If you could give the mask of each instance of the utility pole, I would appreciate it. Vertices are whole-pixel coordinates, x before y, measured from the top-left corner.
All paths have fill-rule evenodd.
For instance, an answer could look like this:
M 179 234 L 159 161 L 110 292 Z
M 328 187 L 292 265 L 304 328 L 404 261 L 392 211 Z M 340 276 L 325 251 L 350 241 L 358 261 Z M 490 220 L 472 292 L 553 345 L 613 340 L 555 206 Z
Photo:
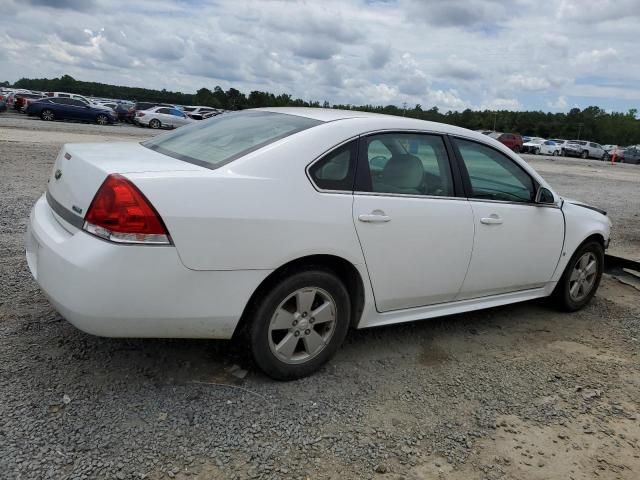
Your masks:
M 582 123 L 578 123 L 578 133 L 577 140 L 580 140 L 580 136 L 581 128 L 584 124 Z

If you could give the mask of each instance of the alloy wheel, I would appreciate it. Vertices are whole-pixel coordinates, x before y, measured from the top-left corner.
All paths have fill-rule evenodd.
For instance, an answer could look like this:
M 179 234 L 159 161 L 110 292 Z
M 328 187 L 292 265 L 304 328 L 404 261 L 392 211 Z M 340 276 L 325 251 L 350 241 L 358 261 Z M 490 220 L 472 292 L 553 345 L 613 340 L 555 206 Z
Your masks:
M 52 111 L 50 110 L 44 110 L 41 115 L 42 119 L 46 121 L 51 121 L 54 119 L 54 115 Z
M 575 264 L 569 279 L 569 292 L 570 296 L 573 301 L 580 302 L 589 295 L 594 286 L 598 270 L 598 262 L 593 252 L 585 252 Z
M 268 331 L 269 341 L 269 346 L 272 352 L 280 361 L 290 364 L 298 364 L 306 362 L 315 357 L 327 346 L 335 330 L 337 317 L 336 303 L 329 293 L 322 289 L 315 287 L 306 287 L 297 290 L 289 295 L 280 304 L 271 318 Z
M 97 119 L 96 120 L 98 124 L 102 125 L 106 125 L 108 122 L 108 120 L 106 116 L 104 115 L 98 115 Z

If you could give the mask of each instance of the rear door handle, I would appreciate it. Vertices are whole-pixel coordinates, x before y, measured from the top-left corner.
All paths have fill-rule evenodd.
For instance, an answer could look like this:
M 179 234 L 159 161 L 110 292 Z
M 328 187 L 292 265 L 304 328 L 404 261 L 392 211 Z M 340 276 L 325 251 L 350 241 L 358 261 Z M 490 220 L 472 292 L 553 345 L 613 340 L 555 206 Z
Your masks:
M 375 210 L 369 214 L 363 214 L 358 216 L 359 221 L 370 223 L 385 223 L 390 221 L 392 217 L 385 215 L 383 211 L 379 210 Z
M 497 215 L 496 214 L 492 214 L 488 217 L 484 217 L 480 219 L 481 224 L 494 225 L 501 224 L 503 223 L 503 219 Z

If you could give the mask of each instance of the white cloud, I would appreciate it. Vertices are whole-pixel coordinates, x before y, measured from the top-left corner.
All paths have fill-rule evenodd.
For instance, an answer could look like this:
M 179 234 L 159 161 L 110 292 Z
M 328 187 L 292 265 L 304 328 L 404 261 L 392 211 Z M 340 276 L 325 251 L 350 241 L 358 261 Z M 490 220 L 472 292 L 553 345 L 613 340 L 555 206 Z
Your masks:
M 508 84 L 513 87 L 518 89 L 530 91 L 545 90 L 549 88 L 551 84 L 547 79 L 539 77 L 531 76 L 520 74 L 511 75 L 508 79 Z
M 568 104 L 567 101 L 566 96 L 562 96 L 564 95 L 558 97 L 555 101 L 551 101 L 547 102 L 547 106 L 553 109 L 560 110 L 562 110 L 566 108 Z
M 640 65 L 637 48 L 640 0 L 518 0 L 507 8 L 501 0 L 401 0 L 372 2 L 365 0 L 324 0 L 320 2 L 277 0 L 193 0 L 189 1 L 157 0 L 6 0 L 0 20 L 0 80 L 14 81 L 21 77 L 51 77 L 68 73 L 80 79 L 127 85 L 194 91 L 203 86 L 291 93 L 294 97 L 339 103 L 406 104 L 445 109 L 484 108 L 561 109 L 576 102 L 596 104 L 606 98 L 602 108 L 635 108 L 640 98 Z

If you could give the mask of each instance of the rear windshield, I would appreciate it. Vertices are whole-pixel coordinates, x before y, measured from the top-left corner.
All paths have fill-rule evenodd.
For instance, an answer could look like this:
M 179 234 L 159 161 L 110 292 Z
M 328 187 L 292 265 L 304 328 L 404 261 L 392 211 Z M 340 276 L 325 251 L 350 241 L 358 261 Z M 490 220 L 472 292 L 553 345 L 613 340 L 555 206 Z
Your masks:
M 243 111 L 221 115 L 180 128 L 170 133 L 156 137 L 142 143 L 146 147 L 172 157 L 209 168 L 214 169 L 285 137 L 323 123 L 317 120 L 294 115 L 261 111 Z

